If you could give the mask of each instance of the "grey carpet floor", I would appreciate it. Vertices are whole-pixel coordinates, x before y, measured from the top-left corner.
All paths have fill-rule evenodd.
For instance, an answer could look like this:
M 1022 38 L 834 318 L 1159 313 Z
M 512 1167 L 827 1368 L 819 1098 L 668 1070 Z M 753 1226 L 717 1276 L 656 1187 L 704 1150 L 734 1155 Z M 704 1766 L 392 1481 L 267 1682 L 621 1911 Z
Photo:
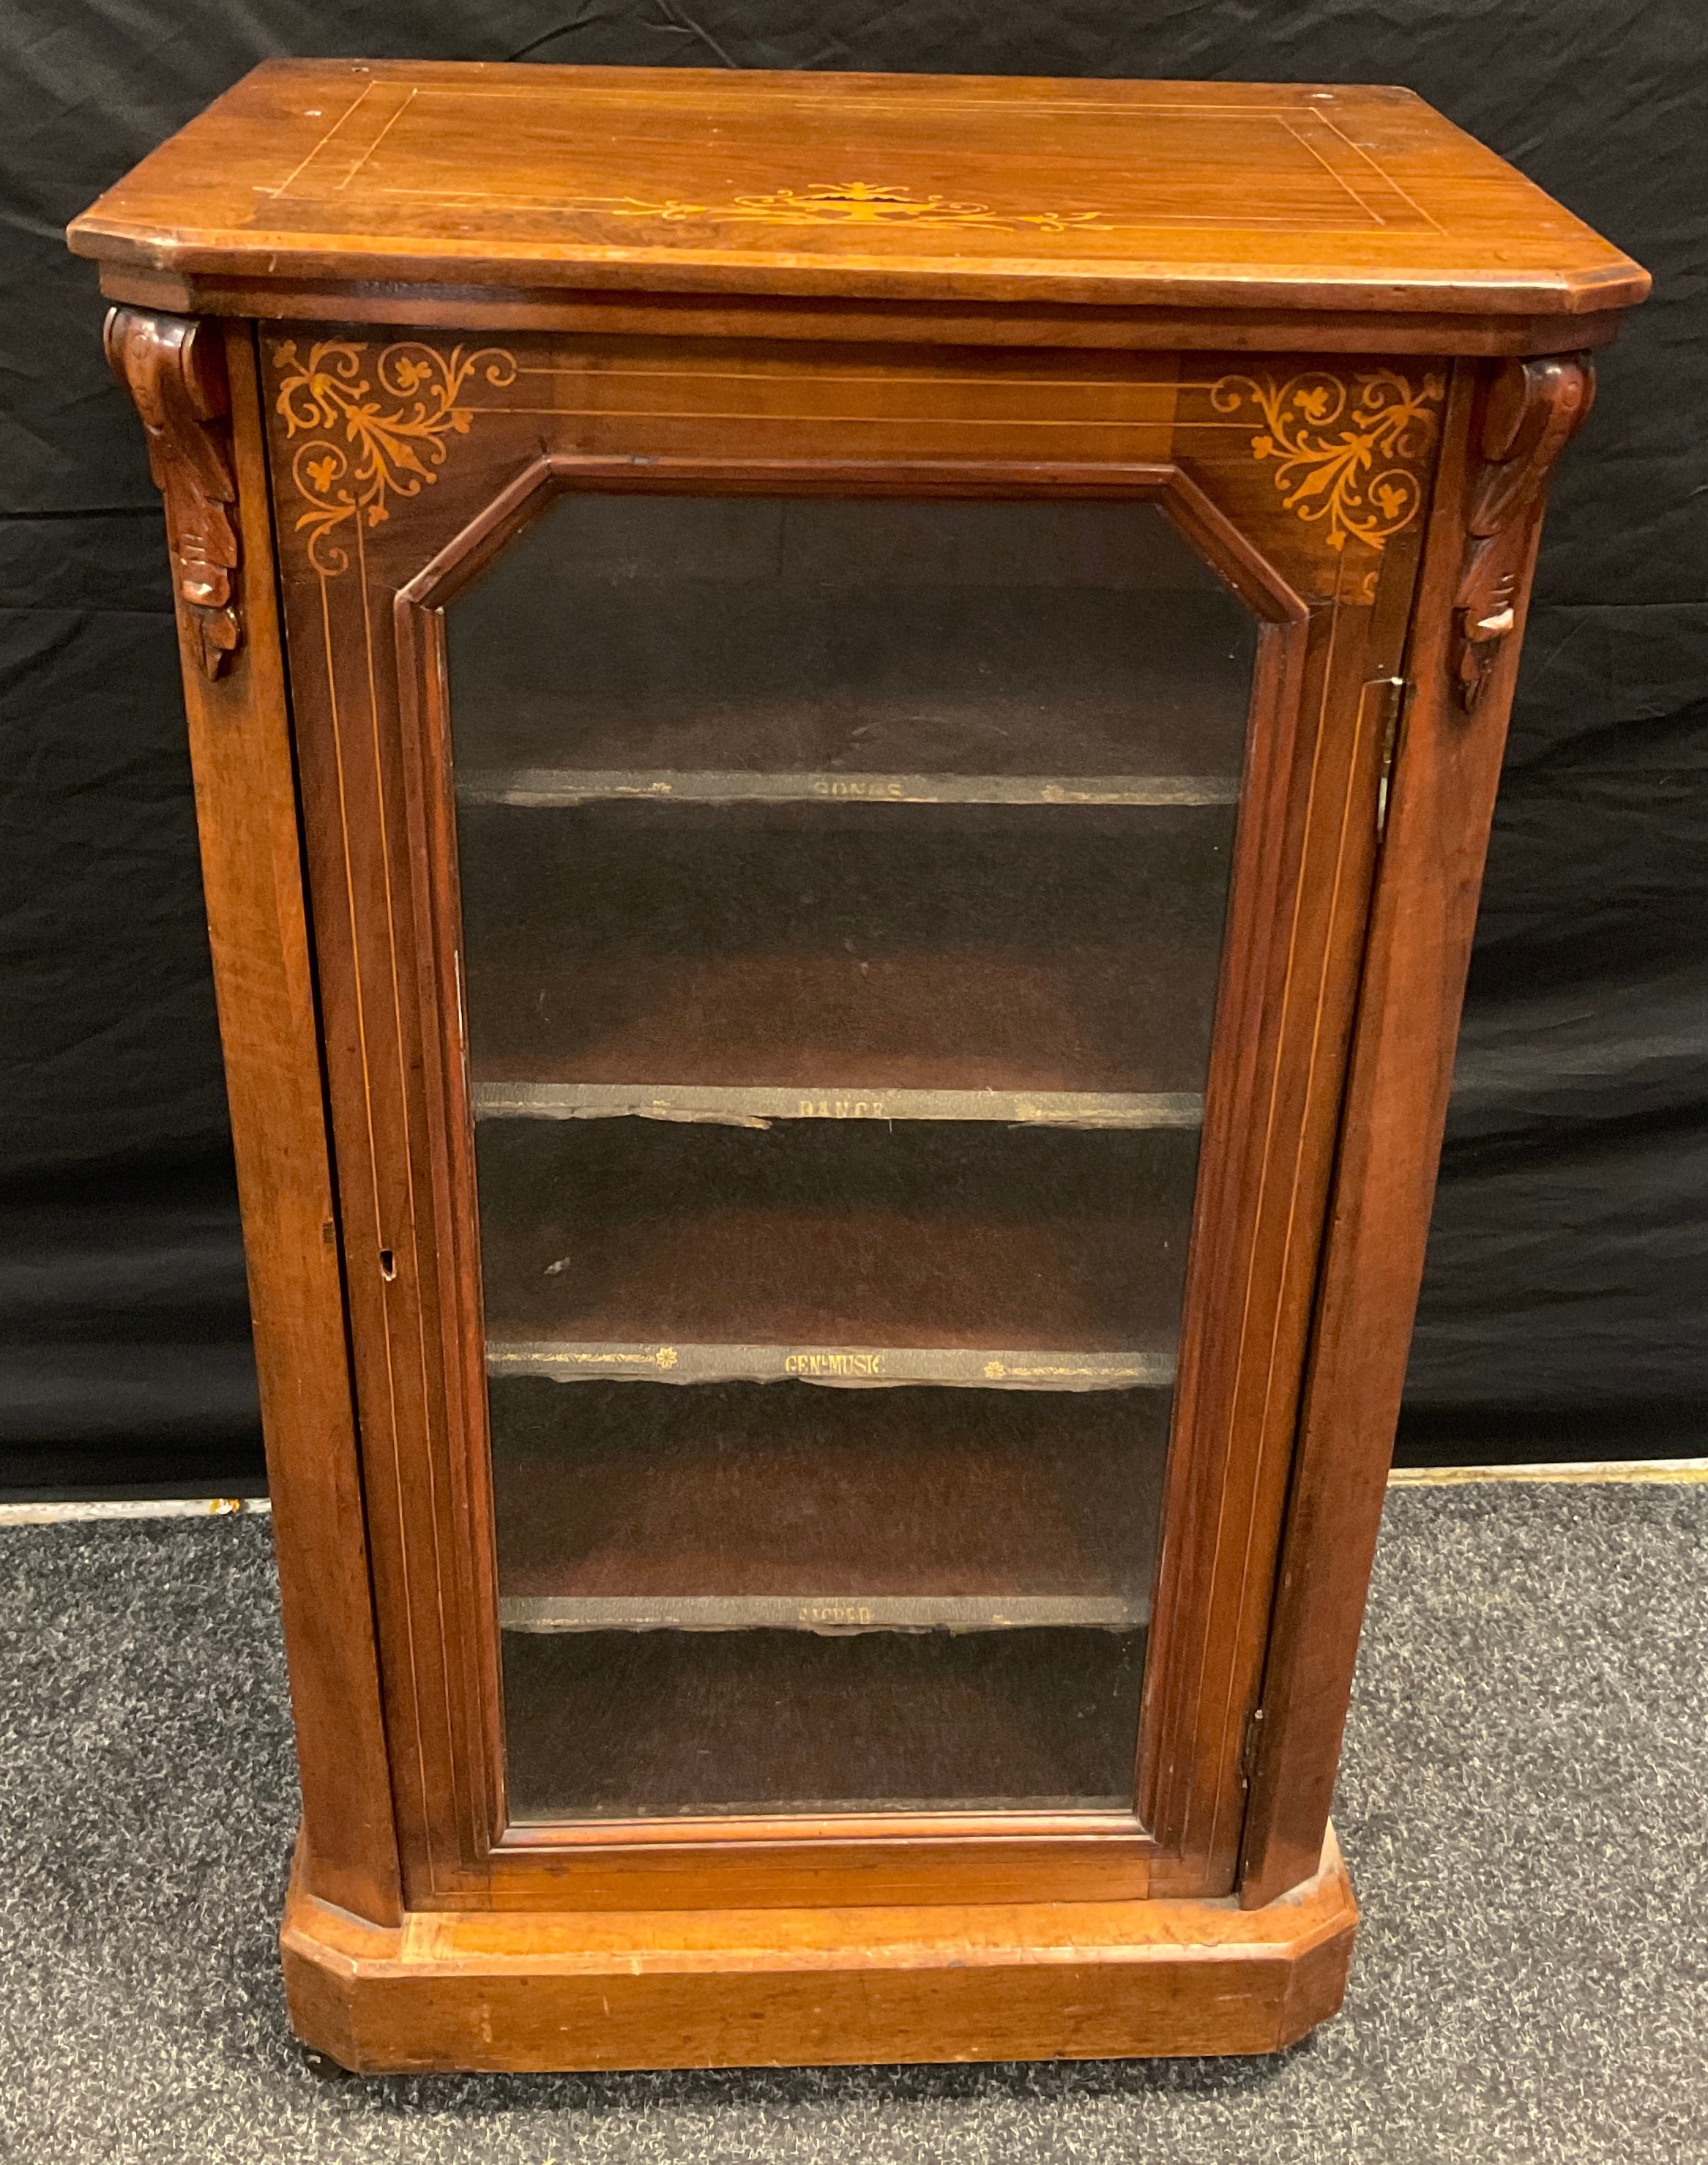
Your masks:
M 1558 2165 L 1708 2161 L 1708 1905 L 1703 1896 L 1708 1833 L 1708 1487 L 1505 1487 L 1400 1490 L 1390 1498 L 1336 1816 L 1365 1912 L 1347 2010 L 1306 2043 L 1276 2060 L 363 2081 L 316 2072 L 287 2032 L 272 1942 L 296 1809 L 267 1522 L 254 1519 L 0 1529 L 0 2157 L 38 2165 L 273 2165 L 274 2161 L 515 2165 L 909 2161 L 1145 2165 Z

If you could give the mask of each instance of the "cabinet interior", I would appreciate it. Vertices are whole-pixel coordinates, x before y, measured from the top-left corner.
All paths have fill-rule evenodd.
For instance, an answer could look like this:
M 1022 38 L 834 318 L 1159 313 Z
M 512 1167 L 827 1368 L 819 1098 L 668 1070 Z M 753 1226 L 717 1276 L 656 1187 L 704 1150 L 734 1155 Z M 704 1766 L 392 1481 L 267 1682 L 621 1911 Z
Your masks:
M 763 1810 L 1128 1807 L 1255 635 L 1252 622 L 1147 503 L 862 503 L 616 497 L 561 499 L 448 612 L 447 640 L 512 1817 L 525 1821 Z

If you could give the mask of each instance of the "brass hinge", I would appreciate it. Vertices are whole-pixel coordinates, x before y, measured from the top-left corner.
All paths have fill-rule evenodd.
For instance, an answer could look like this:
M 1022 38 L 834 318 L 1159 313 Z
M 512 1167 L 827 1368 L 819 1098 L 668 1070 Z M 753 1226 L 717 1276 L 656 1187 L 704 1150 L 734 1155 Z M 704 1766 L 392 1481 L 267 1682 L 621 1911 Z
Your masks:
M 1366 691 L 1379 699 L 1379 723 L 1381 745 L 1376 816 L 1376 830 L 1379 839 L 1384 834 L 1388 816 L 1391 782 L 1406 700 L 1411 687 L 1407 680 L 1399 677 L 1374 680 Z
M 1246 1722 L 1240 1757 L 1240 1772 L 1241 1781 L 1248 1787 L 1254 1778 L 1263 1738 L 1263 1709 L 1261 1706 L 1252 1710 Z

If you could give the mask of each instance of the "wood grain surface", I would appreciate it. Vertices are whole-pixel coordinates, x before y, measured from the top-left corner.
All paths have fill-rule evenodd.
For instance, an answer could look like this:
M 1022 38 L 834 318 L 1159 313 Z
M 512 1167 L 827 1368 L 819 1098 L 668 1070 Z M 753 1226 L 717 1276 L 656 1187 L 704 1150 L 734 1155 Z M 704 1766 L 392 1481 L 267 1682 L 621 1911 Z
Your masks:
M 1646 274 L 1500 160 L 1403 88 L 310 61 L 266 61 L 145 162 L 72 226 L 73 249 L 143 271 L 234 276 L 276 285 L 330 279 L 892 300 L 1104 303 L 1572 316 L 1620 308 L 1643 298 Z
M 1426 1230 L 1457 1013 L 1548 467 L 1589 403 L 1585 359 L 1647 288 L 1644 272 L 1405 90 L 335 62 L 269 61 L 160 150 L 71 229 L 121 302 L 111 342 L 165 490 L 268 1440 L 306 1817 L 284 1947 L 298 2031 L 351 2068 L 551 2068 L 1273 2050 L 1337 2005 L 1356 1914 L 1326 1822 Z M 824 1606 L 778 1629 L 500 1630 L 500 1604 L 795 1599 Z M 704 1371 L 835 1383 L 880 1340 L 965 1389 L 546 1381 L 588 1352 L 662 1377 L 667 1327 Z M 974 1091 L 1164 1098 L 1190 1125 L 1065 1127 L 932 1118 Z M 862 1599 L 1062 1602 L 1026 1627 L 877 1630 L 836 1606 Z M 491 1118 L 493 1093 L 667 1088 L 693 1119 Z M 901 1120 L 799 1113 L 759 1129 L 731 1092 L 948 1093 Z M 1157 1338 L 1145 1389 L 1023 1375 L 1024 1362 L 1124 1359 L 1139 1328 Z M 544 689 L 522 665 L 540 614 L 559 628 Z M 1021 505 L 1044 543 L 988 553 Z M 1027 560 L 1078 567 L 1044 593 Z
M 401 1896 L 340 1275 L 338 1215 L 320 1071 L 319 1041 L 252 336 L 245 326 L 201 326 L 198 392 L 161 406 L 164 417 L 228 413 L 214 455 L 230 477 L 242 546 L 229 549 L 230 582 L 219 608 L 245 635 L 214 648 L 221 666 L 209 672 L 206 598 L 177 589 L 187 723 L 210 946 L 231 1118 L 303 1803 L 303 1883 L 329 1901 L 379 1924 L 398 1920 Z M 179 366 L 187 327 L 134 316 L 112 344 L 129 363 L 156 349 L 150 368 Z M 167 469 L 185 456 L 169 444 L 156 457 Z
M 1331 1834 L 1315 1874 L 1285 1899 L 1261 1910 L 1189 1899 L 1020 1904 L 988 1891 L 962 1905 L 690 1913 L 509 1916 L 415 1913 L 400 1931 L 367 1927 L 292 1886 L 282 1939 L 292 2020 L 305 2041 L 357 2072 L 846 2063 L 1268 2052 L 1295 2041 L 1340 2005 L 1357 1915 L 1350 1883 Z
M 1299 1878 L 1326 1826 L 1421 1278 L 1463 989 L 1544 503 L 1540 485 L 1526 503 L 1511 573 L 1515 618 L 1468 716 L 1454 654 L 1453 603 L 1480 543 L 1473 508 L 1484 476 L 1476 454 L 1493 386 L 1462 369 L 1452 389 L 1456 419 L 1433 511 L 1431 546 L 1406 663 L 1415 687 L 1408 713 L 1376 893 L 1310 1364 L 1304 1401 L 1265 1681 L 1261 1748 L 1256 1752 L 1241 1863 L 1241 1899 L 1260 1904 Z
M 1444 382 L 1431 366 L 1251 364 L 1241 356 L 1057 362 L 894 348 L 879 373 L 845 350 L 601 350 L 535 340 L 491 346 L 344 336 L 266 334 L 287 612 L 299 667 L 307 830 L 329 987 L 328 1056 L 340 1153 L 382 1203 L 352 1302 L 383 1296 L 383 1316 L 357 1324 L 357 1368 L 373 1400 L 378 1595 L 411 1774 L 400 1826 L 414 1900 L 448 1902 L 616 1900 L 625 1872 L 650 1899 L 785 1899 L 799 1881 L 796 1821 L 700 1819 L 694 1852 L 667 1867 L 635 1826 L 593 1845 L 545 1828 L 506 1836 L 489 1536 L 480 1268 L 473 1240 L 472 1104 L 461 1011 L 464 972 L 444 612 L 563 492 L 1156 504 L 1257 621 L 1257 664 L 1205 1113 L 1206 1178 L 1199 1195 L 1164 1574 L 1187 1572 L 1160 1614 L 1142 1756 L 1157 1838 L 1059 1813 L 1046 1831 L 920 1815 L 885 1825 L 825 1821 L 824 1873 L 855 1869 L 862 1886 L 933 1885 L 945 1900 L 975 1871 L 1024 1887 L 1086 1888 L 1114 1869 L 1191 1891 L 1226 1891 L 1238 1843 L 1243 1721 L 1256 1696 L 1380 788 L 1384 687 L 1399 666 Z M 908 1307 L 940 1308 L 945 1286 L 973 1285 L 990 1244 L 974 1239 L 957 1262 L 925 1234 Z M 1035 1307 L 1086 1287 L 1073 1235 L 1024 1265 Z M 730 1277 L 729 1242 L 673 1276 L 704 1304 Z M 901 809 L 868 808 L 868 847 L 893 847 Z M 415 429 L 419 472 L 393 456 L 391 414 Z M 776 1246 L 756 1220 L 736 1245 L 750 1257 Z M 1089 848 L 1118 813 L 1080 810 Z M 957 817 L 1036 819 L 1037 813 L 970 806 Z M 481 1752 L 455 1741 L 446 1717 L 473 1724 Z M 973 456 L 941 455 L 966 423 Z M 685 819 L 730 818 L 728 808 L 688 806 Z M 1214 814 L 1159 808 L 1142 816 L 1165 821 Z M 1049 1233 L 1015 1214 L 1015 1239 Z M 1071 417 L 1049 383 L 1074 385 Z

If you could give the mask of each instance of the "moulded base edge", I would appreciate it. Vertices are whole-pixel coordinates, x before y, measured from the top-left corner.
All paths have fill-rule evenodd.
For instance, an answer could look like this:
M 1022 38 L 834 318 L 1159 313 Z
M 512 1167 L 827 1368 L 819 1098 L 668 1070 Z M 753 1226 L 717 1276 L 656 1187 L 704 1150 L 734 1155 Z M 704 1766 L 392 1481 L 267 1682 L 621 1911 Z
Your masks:
M 595 2070 L 1261 2053 L 1291 2045 L 1340 2007 L 1358 1913 L 1332 1831 L 1316 1875 L 1266 1907 L 1242 1911 L 1232 1899 L 625 1913 L 412 1912 L 397 1930 L 373 1925 L 308 1894 L 294 1872 L 281 1936 L 293 2025 L 304 2043 L 355 2072 Z

